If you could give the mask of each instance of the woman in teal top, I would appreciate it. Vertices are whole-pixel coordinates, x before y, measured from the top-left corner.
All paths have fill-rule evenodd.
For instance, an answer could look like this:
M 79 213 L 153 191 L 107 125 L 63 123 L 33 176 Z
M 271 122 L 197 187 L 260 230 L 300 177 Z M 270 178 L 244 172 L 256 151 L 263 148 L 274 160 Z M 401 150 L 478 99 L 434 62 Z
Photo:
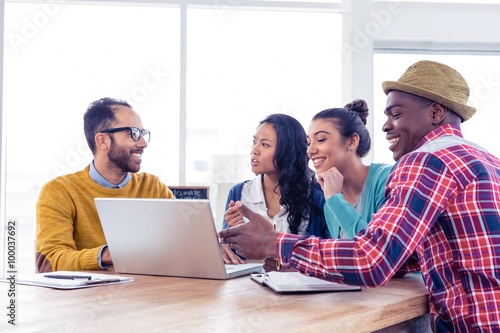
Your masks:
M 316 170 L 319 182 L 323 190 L 326 201 L 324 208 L 325 217 L 332 238 L 352 238 L 360 231 L 366 227 L 372 216 L 385 200 L 384 194 L 386 181 L 392 167 L 391 165 L 374 163 L 366 166 L 361 159 L 369 152 L 371 145 L 370 135 L 365 125 L 368 114 L 368 110 L 365 100 L 356 100 L 342 108 L 327 109 L 320 112 L 313 117 L 308 132 L 308 154 Z

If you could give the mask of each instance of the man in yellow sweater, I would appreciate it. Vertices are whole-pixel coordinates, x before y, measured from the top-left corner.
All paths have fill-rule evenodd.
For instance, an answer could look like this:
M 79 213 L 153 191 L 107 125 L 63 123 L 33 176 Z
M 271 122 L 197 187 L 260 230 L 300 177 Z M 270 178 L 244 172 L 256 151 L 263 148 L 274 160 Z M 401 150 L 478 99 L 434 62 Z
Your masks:
M 58 177 L 48 182 L 41 190 L 37 204 L 36 259 L 38 272 L 47 272 L 59 270 L 86 270 L 103 269 L 113 264 L 93 199 L 99 197 L 169 198 L 174 198 L 173 194 L 156 176 L 145 173 L 139 173 L 143 152 L 149 141 L 150 133 L 142 127 L 141 117 L 126 102 L 109 98 L 103 98 L 90 104 L 84 116 L 84 131 L 89 146 L 94 156 L 94 160 L 84 170 L 71 174 Z

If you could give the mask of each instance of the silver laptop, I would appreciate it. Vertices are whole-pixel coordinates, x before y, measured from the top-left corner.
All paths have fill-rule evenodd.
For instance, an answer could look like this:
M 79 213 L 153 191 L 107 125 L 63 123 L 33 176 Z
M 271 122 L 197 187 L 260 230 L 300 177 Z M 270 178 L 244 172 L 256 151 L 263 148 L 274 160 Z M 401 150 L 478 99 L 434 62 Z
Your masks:
M 116 272 L 121 273 L 216 279 L 227 279 L 262 271 L 262 263 L 249 263 L 241 265 L 225 265 L 222 257 L 209 200 L 197 199 L 148 199 L 126 198 L 96 198 L 94 199 Z

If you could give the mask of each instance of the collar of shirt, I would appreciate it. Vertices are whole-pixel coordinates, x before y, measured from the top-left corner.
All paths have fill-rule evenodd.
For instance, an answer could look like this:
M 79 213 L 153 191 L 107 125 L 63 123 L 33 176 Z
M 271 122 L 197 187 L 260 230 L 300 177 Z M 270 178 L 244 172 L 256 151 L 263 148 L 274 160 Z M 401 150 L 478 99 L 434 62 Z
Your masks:
M 447 124 L 439 126 L 430 132 L 425 135 L 417 144 L 413 150 L 417 150 L 419 148 L 427 142 L 434 140 L 439 137 L 446 136 L 457 136 L 463 138 L 463 135 L 460 129 L 457 125 L 451 124 Z
M 257 177 L 252 180 L 248 183 L 249 192 L 246 195 L 246 201 L 250 203 L 263 203 L 265 206 L 265 201 L 264 194 L 262 184 L 262 175 L 258 175 Z
M 246 183 L 243 189 L 241 199 L 247 206 L 255 212 L 265 217 L 268 221 L 274 225 L 277 231 L 282 232 L 289 232 L 289 225 L 287 219 L 288 214 L 285 214 L 285 207 L 281 206 L 279 213 L 272 218 L 268 216 L 267 209 L 262 184 L 262 175 L 259 175 Z M 298 232 L 301 234 L 305 234 L 308 223 L 307 219 L 302 222 Z M 248 222 L 248 221 L 245 217 L 243 221 Z
M 106 180 L 96 169 L 94 165 L 94 161 L 90 162 L 90 167 L 89 174 L 93 181 L 94 181 L 98 184 L 106 188 L 121 188 L 123 187 L 130 181 L 131 177 L 130 172 L 127 172 L 127 173 L 123 180 L 117 185 L 115 185 Z

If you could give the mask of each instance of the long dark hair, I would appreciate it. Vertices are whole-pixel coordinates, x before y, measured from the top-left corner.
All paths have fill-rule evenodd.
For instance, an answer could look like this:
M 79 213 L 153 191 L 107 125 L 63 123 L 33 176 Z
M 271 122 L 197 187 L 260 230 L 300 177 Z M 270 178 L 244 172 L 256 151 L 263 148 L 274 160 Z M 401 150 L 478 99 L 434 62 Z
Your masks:
M 308 167 L 307 142 L 306 134 L 302 125 L 294 118 L 288 115 L 282 114 L 271 114 L 261 121 L 259 126 L 265 123 L 270 124 L 275 130 L 278 140 L 275 153 L 273 159 L 273 164 L 278 174 L 278 185 L 281 193 L 280 204 L 284 206 L 288 215 L 287 219 L 291 233 L 297 234 L 301 221 L 308 218 L 311 199 L 311 190 L 315 181 L 314 176 L 314 172 Z

